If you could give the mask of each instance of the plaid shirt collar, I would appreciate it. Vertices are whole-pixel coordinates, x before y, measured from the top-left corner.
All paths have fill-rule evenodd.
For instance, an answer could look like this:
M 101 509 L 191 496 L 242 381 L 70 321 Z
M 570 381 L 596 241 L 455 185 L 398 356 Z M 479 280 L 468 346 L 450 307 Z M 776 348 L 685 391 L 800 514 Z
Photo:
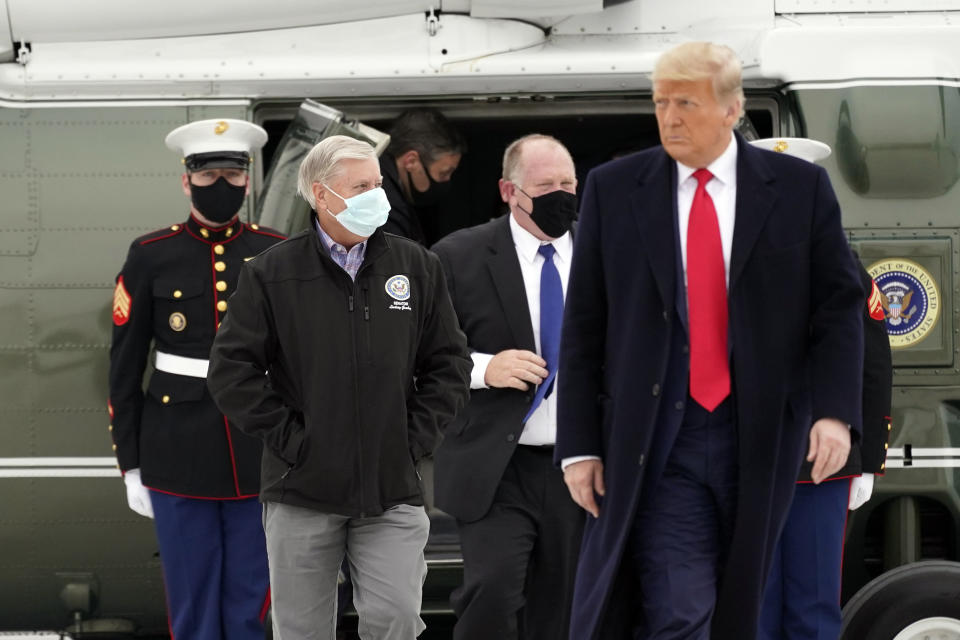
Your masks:
M 348 250 L 342 245 L 334 241 L 322 228 L 315 217 L 314 225 L 324 246 L 327 248 L 329 256 L 342 268 L 348 273 L 352 280 L 355 280 L 360 267 L 364 259 L 367 241 L 359 243 Z

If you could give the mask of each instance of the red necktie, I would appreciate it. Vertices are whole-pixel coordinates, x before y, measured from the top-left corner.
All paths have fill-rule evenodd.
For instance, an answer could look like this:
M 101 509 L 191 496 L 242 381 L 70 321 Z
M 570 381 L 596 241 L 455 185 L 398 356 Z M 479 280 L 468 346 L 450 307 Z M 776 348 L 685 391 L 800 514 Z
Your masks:
M 712 411 L 730 394 L 730 379 L 727 346 L 728 314 L 725 269 L 717 216 L 713 201 L 706 190 L 706 185 L 713 176 L 707 169 L 698 169 L 693 175 L 698 181 L 690 212 L 687 234 L 687 294 L 689 319 L 690 357 L 690 396 L 708 411 Z

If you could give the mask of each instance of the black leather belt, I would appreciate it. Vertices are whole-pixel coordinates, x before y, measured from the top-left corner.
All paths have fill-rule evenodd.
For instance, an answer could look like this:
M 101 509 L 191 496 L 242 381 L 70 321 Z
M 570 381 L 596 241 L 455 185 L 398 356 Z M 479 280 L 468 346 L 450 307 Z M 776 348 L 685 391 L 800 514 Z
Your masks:
M 527 445 L 522 443 L 517 446 L 519 447 L 532 452 L 547 453 L 552 454 L 554 450 L 554 444 L 536 445 Z

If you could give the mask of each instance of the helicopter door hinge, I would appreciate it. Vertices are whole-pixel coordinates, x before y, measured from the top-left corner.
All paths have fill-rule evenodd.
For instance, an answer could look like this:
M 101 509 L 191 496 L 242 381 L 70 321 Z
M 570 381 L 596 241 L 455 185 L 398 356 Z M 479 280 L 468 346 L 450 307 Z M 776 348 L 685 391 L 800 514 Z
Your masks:
M 427 30 L 429 36 L 436 36 L 440 26 L 439 23 L 439 17 L 435 13 L 434 8 L 431 6 L 426 18 Z
M 14 44 L 16 51 L 16 62 L 24 66 L 29 62 L 32 48 L 29 42 L 18 42 Z

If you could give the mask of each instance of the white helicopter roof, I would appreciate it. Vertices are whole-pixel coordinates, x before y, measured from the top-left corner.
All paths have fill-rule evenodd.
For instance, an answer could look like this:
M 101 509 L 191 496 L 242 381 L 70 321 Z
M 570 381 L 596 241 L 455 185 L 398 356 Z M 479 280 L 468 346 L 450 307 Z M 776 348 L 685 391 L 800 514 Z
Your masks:
M 837 11 L 823 12 L 816 0 L 739 0 L 735 2 L 631 0 L 603 8 L 602 0 L 394 0 L 368 3 L 351 0 L 223 0 L 132 3 L 127 0 L 0 0 L 0 62 L 0 101 L 24 101 L 143 98 L 241 98 L 304 95 L 334 97 L 616 91 L 650 88 L 649 73 L 661 51 L 685 40 L 711 40 L 731 46 L 742 57 L 746 86 L 887 79 L 954 82 L 960 79 L 960 0 L 887 0 L 883 13 L 868 10 L 872 0 L 837 0 Z

